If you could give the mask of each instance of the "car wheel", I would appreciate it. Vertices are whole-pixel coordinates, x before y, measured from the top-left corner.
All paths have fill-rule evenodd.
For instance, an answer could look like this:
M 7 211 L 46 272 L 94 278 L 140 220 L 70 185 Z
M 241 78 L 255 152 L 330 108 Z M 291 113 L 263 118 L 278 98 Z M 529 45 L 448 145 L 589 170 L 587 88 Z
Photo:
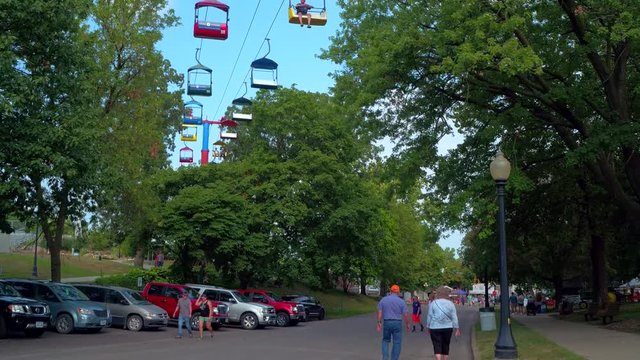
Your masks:
M 323 310 L 321 310 L 318 317 L 318 320 L 323 320 L 325 317 L 325 311 Z
M 580 302 L 579 304 L 579 308 L 581 309 L 585 309 L 589 306 L 588 305 L 587 303 L 583 301 L 584 302 Z
M 3 318 L 1 316 L 0 319 L 0 339 L 2 339 L 6 337 L 7 335 L 7 330 L 5 322 Z
M 74 329 L 74 327 L 73 318 L 68 314 L 60 314 L 56 319 L 55 324 L 55 328 L 58 333 L 63 334 L 67 334 L 71 333 Z
M 290 319 L 289 315 L 285 312 L 281 312 L 277 314 L 276 318 L 276 322 L 277 326 L 282 327 L 288 326 L 290 321 Z
M 198 330 L 199 328 L 199 321 L 200 313 L 193 313 L 190 320 L 190 325 L 192 330 Z
M 133 331 L 139 331 L 143 328 L 144 324 L 143 319 L 138 315 L 130 315 L 127 319 L 126 325 L 128 330 Z
M 240 323 L 243 329 L 249 330 L 253 330 L 257 328 L 259 324 L 258 325 L 258 320 L 255 314 L 251 313 L 246 313 L 241 316 Z
M 39 329 L 37 330 L 26 330 L 25 332 L 25 336 L 29 338 L 37 338 L 43 335 L 43 334 L 45 330 Z

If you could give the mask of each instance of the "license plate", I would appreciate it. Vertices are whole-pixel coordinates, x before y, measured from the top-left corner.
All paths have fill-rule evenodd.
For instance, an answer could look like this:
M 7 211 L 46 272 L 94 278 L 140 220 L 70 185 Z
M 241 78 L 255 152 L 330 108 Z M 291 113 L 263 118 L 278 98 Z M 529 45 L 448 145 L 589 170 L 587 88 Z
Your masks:
M 107 324 L 106 320 L 100 320 L 100 325 L 102 326 L 106 326 L 106 322 Z
M 45 324 L 44 326 L 44 322 L 36 322 L 35 325 L 36 328 L 44 328 Z

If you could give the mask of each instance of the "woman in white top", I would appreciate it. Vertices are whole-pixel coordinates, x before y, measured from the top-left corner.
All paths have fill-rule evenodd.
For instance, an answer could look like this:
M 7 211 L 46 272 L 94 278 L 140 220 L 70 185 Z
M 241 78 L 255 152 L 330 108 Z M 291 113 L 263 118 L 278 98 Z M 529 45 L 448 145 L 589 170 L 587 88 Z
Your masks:
M 435 299 L 429 305 L 427 317 L 427 327 L 433 344 L 435 357 L 436 360 L 448 360 L 450 340 L 455 328 L 455 336 L 460 336 L 460 332 L 455 305 L 449 299 L 450 289 L 444 287 L 440 287 L 436 290 Z

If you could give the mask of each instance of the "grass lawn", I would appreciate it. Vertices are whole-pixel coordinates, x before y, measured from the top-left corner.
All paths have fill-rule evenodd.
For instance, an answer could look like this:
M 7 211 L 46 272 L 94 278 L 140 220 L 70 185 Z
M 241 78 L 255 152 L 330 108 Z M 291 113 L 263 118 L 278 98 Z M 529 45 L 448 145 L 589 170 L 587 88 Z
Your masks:
M 99 261 L 91 257 L 79 256 L 75 257 L 66 255 L 61 258 L 62 268 L 62 278 L 95 276 L 124 273 L 131 269 L 131 266 L 106 260 Z M 0 278 L 32 278 L 33 260 L 33 254 L 23 253 L 12 253 L 10 254 L 0 254 Z M 50 279 L 50 256 L 45 254 L 39 254 L 37 261 L 38 269 L 38 279 Z
M 552 342 L 530 329 L 520 324 L 516 321 L 511 321 L 512 332 L 517 346 L 518 356 L 518 360 L 543 360 L 552 359 L 575 360 L 584 360 L 586 359 Z M 482 332 L 480 329 L 480 322 L 476 326 L 476 340 L 480 355 L 480 359 L 485 360 L 494 359 L 494 348 L 497 337 L 497 331 L 490 331 Z M 499 310 L 497 308 L 496 318 L 498 328 L 499 326 Z
M 283 288 L 272 288 L 271 290 L 276 294 L 280 295 L 295 294 L 300 294 L 311 295 L 317 298 L 325 308 L 326 313 L 326 317 L 332 319 L 372 313 L 376 311 L 378 302 L 377 298 L 368 296 L 348 294 L 338 290 L 329 290 L 319 291 L 300 288 L 287 289 Z

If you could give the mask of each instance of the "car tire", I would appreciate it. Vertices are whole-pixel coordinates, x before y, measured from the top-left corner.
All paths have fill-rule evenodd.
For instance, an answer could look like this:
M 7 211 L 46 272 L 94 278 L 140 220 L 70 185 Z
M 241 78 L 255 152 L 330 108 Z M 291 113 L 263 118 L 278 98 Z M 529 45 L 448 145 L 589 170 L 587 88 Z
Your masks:
M 131 315 L 127 318 L 126 325 L 126 326 L 128 330 L 136 332 L 142 330 L 144 326 L 144 322 L 141 316 L 137 315 Z
M 45 331 L 46 330 L 40 329 L 36 330 L 26 330 L 25 332 L 25 336 L 29 338 L 37 338 L 41 336 L 42 336 Z
M 68 314 L 64 313 L 59 315 L 58 315 L 55 322 L 55 328 L 58 333 L 63 334 L 68 334 L 74 331 L 74 322 L 72 316 Z
M 7 334 L 7 328 L 4 320 L 1 316 L 0 318 L 0 339 L 2 339 L 6 338 Z
M 248 330 L 253 330 L 257 328 L 259 324 L 258 319 L 256 315 L 252 313 L 246 313 L 241 316 L 240 320 L 240 324 L 243 329 Z
M 280 327 L 285 327 L 289 325 L 290 321 L 290 316 L 285 312 L 278 312 L 276 318 L 276 325 Z
M 325 316 L 325 311 L 323 310 L 321 310 L 318 317 L 318 320 L 324 320 Z
M 588 305 L 585 301 L 583 301 L 579 303 L 579 308 L 584 310 L 585 309 L 589 306 Z
M 190 321 L 189 325 L 190 325 L 192 330 L 197 331 L 199 328 L 199 321 L 200 313 L 193 313 L 190 319 Z

